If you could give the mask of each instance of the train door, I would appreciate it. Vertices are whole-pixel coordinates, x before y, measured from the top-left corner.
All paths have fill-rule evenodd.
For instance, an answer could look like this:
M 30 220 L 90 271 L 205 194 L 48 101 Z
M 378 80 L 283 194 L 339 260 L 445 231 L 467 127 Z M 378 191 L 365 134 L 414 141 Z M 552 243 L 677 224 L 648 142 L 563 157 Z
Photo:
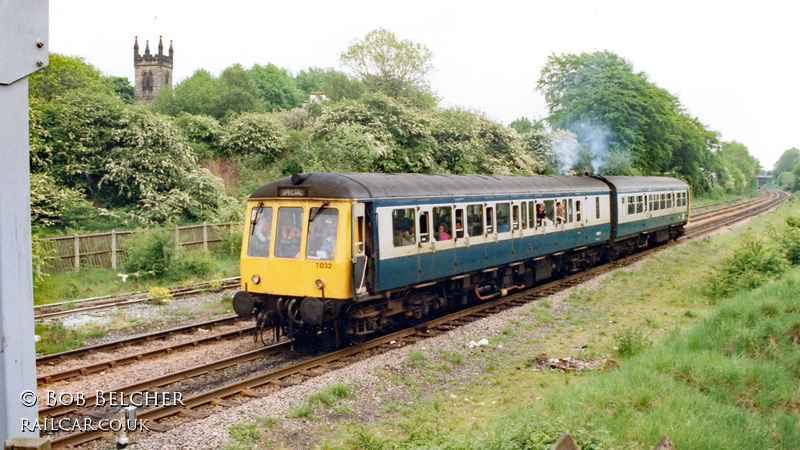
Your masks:
M 495 264 L 498 257 L 499 234 L 500 235 L 498 228 L 496 209 L 496 205 L 490 203 L 485 209 L 485 218 L 486 222 L 485 231 L 485 239 L 487 244 L 486 249 L 486 263 L 488 267 Z
M 365 203 L 354 203 L 351 207 L 351 239 L 352 289 L 354 297 L 367 292 L 366 284 L 367 266 L 368 258 L 366 254 L 366 230 Z
M 463 259 L 460 253 L 457 260 L 460 270 L 465 271 L 471 271 L 480 269 L 486 267 L 486 252 L 487 250 L 485 228 L 485 213 L 483 204 L 471 204 L 466 206 L 466 220 L 465 253 Z
M 433 206 L 431 216 L 433 223 L 432 231 L 434 230 L 432 242 L 433 246 L 433 265 L 432 270 L 433 278 L 440 278 L 453 275 L 455 270 L 456 255 L 455 246 L 455 222 L 453 216 L 453 208 L 450 206 Z
M 431 229 L 431 206 L 423 206 L 418 208 L 417 232 L 418 234 L 417 239 L 419 251 L 418 264 L 418 282 L 431 279 L 433 275 L 433 233 Z
M 532 247 L 531 240 L 528 236 L 528 226 L 529 224 L 528 213 L 530 209 L 528 201 L 524 201 L 519 205 L 520 211 L 519 239 L 515 245 L 516 258 L 526 258 L 532 256 Z
M 454 210 L 455 218 L 454 237 L 455 259 L 453 271 L 457 273 L 465 271 L 465 264 L 467 260 L 468 253 L 469 239 L 466 229 L 467 225 L 465 210 L 464 206 L 456 206 Z

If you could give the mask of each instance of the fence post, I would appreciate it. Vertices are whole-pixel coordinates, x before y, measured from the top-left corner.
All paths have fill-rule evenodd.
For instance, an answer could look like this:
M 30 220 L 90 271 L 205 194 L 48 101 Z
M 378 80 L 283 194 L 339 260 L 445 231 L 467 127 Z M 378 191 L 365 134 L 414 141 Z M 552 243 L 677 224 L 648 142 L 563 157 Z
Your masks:
M 111 263 L 112 269 L 116 269 L 117 267 L 117 247 L 116 232 L 112 228 L 111 233 Z
M 180 227 L 176 226 L 175 231 L 175 239 L 176 247 L 180 248 L 181 247 L 180 243 L 179 228 Z
M 207 222 L 206 224 L 204 221 L 202 230 L 203 238 L 203 247 L 204 251 L 208 251 L 208 231 Z
M 77 234 L 75 234 L 74 239 L 74 266 L 76 269 L 80 267 L 80 236 Z

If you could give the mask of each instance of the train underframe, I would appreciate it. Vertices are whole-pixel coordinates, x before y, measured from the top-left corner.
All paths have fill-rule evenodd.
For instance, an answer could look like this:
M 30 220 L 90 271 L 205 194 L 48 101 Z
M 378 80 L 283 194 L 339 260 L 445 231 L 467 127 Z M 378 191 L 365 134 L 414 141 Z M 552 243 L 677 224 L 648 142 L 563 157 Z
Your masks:
M 327 330 L 334 331 L 337 347 L 351 343 L 358 344 L 373 334 L 390 330 L 400 326 L 411 326 L 466 306 L 499 298 L 512 292 L 529 288 L 543 281 L 582 271 L 604 262 L 625 257 L 647 248 L 675 240 L 683 234 L 683 226 L 679 225 L 640 234 L 616 241 L 573 249 L 411 287 L 384 292 L 361 301 L 269 296 L 239 292 L 234 298 L 234 308 L 240 316 L 255 315 L 257 329 L 256 338 L 267 344 L 277 342 L 282 335 L 292 338 L 315 335 Z

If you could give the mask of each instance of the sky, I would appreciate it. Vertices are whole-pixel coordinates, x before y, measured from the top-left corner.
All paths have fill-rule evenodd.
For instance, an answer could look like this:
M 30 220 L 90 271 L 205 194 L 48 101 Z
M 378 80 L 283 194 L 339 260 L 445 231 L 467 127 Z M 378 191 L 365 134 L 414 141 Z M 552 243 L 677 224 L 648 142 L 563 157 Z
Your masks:
M 148 39 L 155 54 L 160 35 L 167 50 L 172 39 L 175 51 L 173 82 L 177 83 L 201 68 L 217 75 L 231 65 L 275 64 L 295 74 L 309 67 L 344 69 L 338 59 L 351 43 L 378 28 L 387 28 L 399 37 L 425 45 L 432 51 L 434 68 L 428 78 L 443 107 L 457 106 L 480 112 L 506 125 L 518 118 L 542 119 L 549 114 L 543 97 L 535 85 L 550 55 L 608 50 L 632 62 L 635 70 L 646 73 L 651 81 L 679 98 L 686 111 L 711 129 L 720 132 L 722 140 L 742 142 L 766 169 L 771 169 L 784 150 L 800 146 L 800 86 L 796 77 L 800 70 L 800 39 L 796 29 L 800 3 L 770 0 L 757 2 L 696 0 L 652 1 L 615 1 L 585 0 L 537 1 L 405 0 L 401 2 L 359 1 L 166 1 L 50 0 L 50 52 L 83 57 L 106 75 L 134 78 L 133 59 L 134 37 L 138 35 L 141 53 Z

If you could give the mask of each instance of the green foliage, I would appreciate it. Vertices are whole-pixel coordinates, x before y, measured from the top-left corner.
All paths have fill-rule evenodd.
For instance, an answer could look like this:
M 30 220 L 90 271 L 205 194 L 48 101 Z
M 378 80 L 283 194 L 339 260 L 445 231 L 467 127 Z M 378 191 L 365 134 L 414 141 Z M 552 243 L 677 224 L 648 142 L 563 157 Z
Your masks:
M 114 76 L 105 78 L 106 83 L 112 91 L 116 93 L 124 103 L 133 104 L 135 92 L 135 88 L 126 77 L 112 77 Z
M 800 217 L 792 216 L 787 218 L 787 228 L 785 228 L 780 236 L 780 240 L 784 254 L 784 255 L 791 265 L 800 265 Z
M 302 90 L 298 88 L 295 82 L 285 69 L 281 69 L 271 63 L 264 66 L 256 64 L 249 70 L 256 86 L 259 100 L 266 111 L 272 111 L 288 109 L 300 106 L 305 98 Z
M 86 90 L 106 94 L 113 92 L 109 87 L 115 87 L 116 83 L 113 78 L 106 82 L 98 69 L 87 63 L 83 58 L 74 56 L 67 56 L 52 52 L 49 57 L 49 63 L 47 67 L 30 75 L 29 80 L 29 92 L 32 97 L 37 97 L 46 101 L 52 101 L 64 95 L 73 90 Z
M 717 133 L 707 130 L 703 124 L 686 113 L 675 96 L 651 82 L 644 73 L 635 72 L 630 62 L 608 51 L 591 53 L 552 55 L 543 69 L 537 87 L 545 96 L 550 112 L 548 122 L 555 128 L 565 128 L 576 133 L 580 141 L 592 155 L 592 167 L 605 173 L 623 174 L 676 172 L 690 183 L 696 192 L 704 192 L 710 189 L 712 181 L 709 173 L 730 170 L 731 162 L 720 161 L 710 150 L 719 146 Z M 738 154 L 741 148 L 731 149 Z M 746 180 L 750 173 L 744 171 Z
M 205 159 L 209 159 L 215 156 L 214 150 L 218 145 L 222 129 L 219 123 L 215 118 L 205 115 L 195 115 L 187 113 L 181 113 L 172 121 L 176 128 L 180 130 L 187 139 L 195 154 L 198 158 Z
M 128 257 L 122 268 L 129 273 L 137 273 L 142 279 L 164 278 L 170 271 L 177 254 L 177 249 L 171 233 L 165 229 L 134 234 L 127 243 Z
M 251 446 L 256 443 L 257 443 L 260 437 L 260 433 L 258 426 L 255 422 L 237 422 L 237 423 L 228 427 L 229 437 L 239 444 Z
M 211 273 L 214 262 L 211 254 L 207 251 L 198 250 L 194 251 L 189 251 L 182 248 L 178 250 L 175 258 L 170 268 L 170 275 L 175 279 L 179 279 L 192 276 L 199 277 L 203 277 Z
M 733 255 L 727 258 L 718 266 L 714 268 L 714 274 L 709 278 L 708 289 L 712 296 L 728 297 L 741 291 L 755 288 L 779 276 L 785 270 L 784 261 L 776 249 L 757 239 L 753 239 L 741 247 L 735 250 Z
M 800 151 L 796 148 L 790 148 L 784 152 L 775 164 L 772 170 L 773 174 L 780 174 L 786 172 L 792 172 L 797 166 L 800 161 Z
M 432 68 L 432 54 L 426 46 L 407 40 L 398 40 L 394 33 L 385 29 L 370 31 L 362 40 L 355 41 L 340 57 L 342 64 L 353 70 L 360 79 L 372 89 L 383 93 L 395 99 L 403 99 L 412 104 L 429 107 L 435 105 L 435 97 L 430 93 L 425 76 Z
M 533 130 L 533 124 L 528 118 L 522 117 L 512 121 L 509 125 L 509 127 L 515 129 L 518 133 L 523 134 L 527 133 Z
M 220 104 L 222 100 L 218 81 L 206 70 L 197 70 L 190 77 L 183 80 L 173 88 L 163 88 L 157 95 L 152 105 L 154 111 L 165 114 L 176 115 L 181 112 L 197 115 L 206 115 L 221 118 L 214 115 L 223 108 Z
M 639 353 L 644 349 L 650 346 L 650 342 L 647 338 L 642 328 L 636 327 L 632 328 L 626 328 L 615 334 L 614 337 L 616 344 L 616 353 L 621 357 L 631 357 Z
M 42 126 L 49 131 L 43 142 L 50 150 L 50 154 L 41 159 L 41 166 L 33 166 L 32 171 L 48 171 L 61 183 L 69 187 L 81 189 L 91 198 L 100 195 L 99 181 L 104 175 L 103 167 L 109 154 L 116 145 L 114 134 L 120 125 L 125 105 L 119 98 L 112 94 L 84 89 L 75 89 L 65 93 L 56 100 L 32 105 L 41 108 Z
M 220 141 L 220 146 L 226 153 L 239 155 L 256 154 L 261 156 L 265 165 L 273 162 L 284 150 L 286 146 L 287 133 L 283 124 L 272 115 L 253 113 L 247 113 L 232 119 L 223 129 Z
M 97 212 L 93 205 L 89 202 L 79 190 L 58 185 L 57 181 L 50 175 L 43 173 L 32 173 L 31 178 L 31 223 L 34 228 L 63 227 L 74 227 L 86 220 L 97 216 Z

